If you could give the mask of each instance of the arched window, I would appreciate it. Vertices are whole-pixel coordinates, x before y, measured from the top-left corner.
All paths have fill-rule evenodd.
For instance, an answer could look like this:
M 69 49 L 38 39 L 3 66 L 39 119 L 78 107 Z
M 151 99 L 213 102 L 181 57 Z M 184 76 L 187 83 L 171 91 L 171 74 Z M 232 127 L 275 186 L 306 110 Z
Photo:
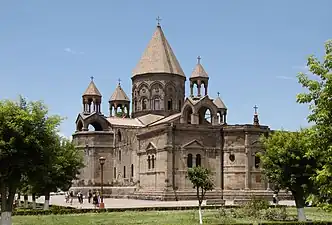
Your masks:
M 113 170 L 113 176 L 116 180 L 117 175 L 116 172 L 116 167 L 114 167 Z
M 156 156 L 152 155 L 152 169 L 155 168 L 155 157 Z
M 123 170 L 123 178 L 126 178 L 126 167 L 124 165 Z
M 180 99 L 178 103 L 179 107 L 179 110 L 181 110 L 182 104 Z
M 151 157 L 149 155 L 147 160 L 148 162 L 148 169 L 151 169 Z
M 121 142 L 122 141 L 122 137 L 121 132 L 122 131 L 118 130 L 118 142 Z
M 148 108 L 148 101 L 145 97 L 142 101 L 142 110 L 147 110 Z
M 120 149 L 118 153 L 119 155 L 118 156 L 119 160 L 120 162 L 122 158 L 121 155 L 121 151 Z
M 137 100 L 135 98 L 134 103 L 134 110 L 137 111 Z
M 201 166 L 201 156 L 202 155 L 198 154 L 196 156 L 196 167 Z
M 255 155 L 255 168 L 259 168 L 260 164 L 260 157 L 257 155 Z
M 168 110 L 172 110 L 172 99 L 168 99 L 168 105 L 167 106 Z
M 134 177 L 134 166 L 135 165 L 131 164 L 131 177 Z
M 154 110 L 160 110 L 160 100 L 158 97 L 154 99 L 153 106 Z
M 187 166 L 188 168 L 192 168 L 193 162 L 192 154 L 188 154 L 187 159 Z
M 232 162 L 236 161 L 235 160 L 235 156 L 232 152 L 229 156 L 229 160 Z

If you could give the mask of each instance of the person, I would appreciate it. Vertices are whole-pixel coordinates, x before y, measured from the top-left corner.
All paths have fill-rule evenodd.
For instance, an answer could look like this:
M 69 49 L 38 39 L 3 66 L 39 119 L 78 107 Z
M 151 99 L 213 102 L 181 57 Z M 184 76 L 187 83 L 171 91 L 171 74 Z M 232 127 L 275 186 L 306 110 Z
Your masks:
M 91 190 L 89 190 L 88 193 L 88 202 L 91 203 L 91 198 L 92 200 L 93 195 Z
M 74 195 L 73 191 L 70 191 L 70 204 L 74 203 L 73 202 Z
M 80 194 L 79 198 L 80 196 L 80 203 L 83 204 L 83 194 L 80 190 L 79 196 Z
M 273 204 L 276 206 L 278 203 L 278 192 L 275 191 L 273 195 Z
M 95 207 L 96 208 L 97 208 L 99 203 L 98 202 L 98 197 L 96 193 L 94 193 L 93 196 L 93 203 Z
M 68 203 L 69 201 L 69 193 L 67 191 L 65 194 L 65 202 Z

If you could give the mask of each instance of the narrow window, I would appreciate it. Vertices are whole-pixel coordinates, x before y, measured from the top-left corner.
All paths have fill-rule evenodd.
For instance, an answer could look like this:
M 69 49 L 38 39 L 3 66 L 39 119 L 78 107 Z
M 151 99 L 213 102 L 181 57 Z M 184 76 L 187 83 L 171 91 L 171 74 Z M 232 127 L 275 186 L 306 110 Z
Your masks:
M 116 167 L 114 167 L 113 170 L 113 176 L 115 180 L 117 176 L 116 171 Z
M 255 155 L 255 168 L 259 168 L 260 164 L 260 157 L 257 155 Z
M 134 103 L 134 110 L 137 111 L 137 100 L 135 98 Z
M 169 99 L 168 102 L 168 110 L 172 110 L 172 99 Z
M 120 162 L 122 158 L 121 155 L 121 151 L 120 149 L 118 153 L 119 155 L 118 156 L 119 160 Z
M 198 154 L 196 156 L 196 167 L 201 166 L 201 156 L 202 155 Z
M 118 130 L 118 142 L 121 142 L 122 141 L 122 137 L 121 132 L 122 131 Z
M 159 98 L 155 98 L 154 101 L 154 110 L 160 110 L 160 99 Z
M 145 97 L 142 101 L 142 110 L 146 110 L 147 108 L 147 100 Z
M 131 177 L 134 177 L 134 166 L 135 165 L 131 164 Z
M 148 162 L 148 169 L 151 169 L 151 159 L 149 155 L 147 160 Z
M 156 156 L 152 155 L 152 169 L 155 168 L 155 157 Z
M 193 161 L 192 156 L 192 154 L 188 154 L 187 159 L 187 166 L 188 168 L 192 168 Z
M 181 103 L 181 100 L 180 99 L 178 105 L 179 103 L 179 109 L 180 111 L 182 107 Z
M 126 167 L 124 165 L 123 170 L 123 178 L 126 178 Z

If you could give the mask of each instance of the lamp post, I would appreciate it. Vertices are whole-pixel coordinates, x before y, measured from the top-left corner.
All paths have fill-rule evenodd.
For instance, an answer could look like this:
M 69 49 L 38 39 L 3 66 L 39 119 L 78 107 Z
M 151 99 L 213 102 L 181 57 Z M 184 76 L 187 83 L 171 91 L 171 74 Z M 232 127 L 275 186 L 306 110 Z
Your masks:
M 103 167 L 105 163 L 106 158 L 105 157 L 101 157 L 100 156 L 99 161 L 101 168 L 101 187 L 100 198 L 101 200 L 99 208 L 104 208 L 103 195 Z

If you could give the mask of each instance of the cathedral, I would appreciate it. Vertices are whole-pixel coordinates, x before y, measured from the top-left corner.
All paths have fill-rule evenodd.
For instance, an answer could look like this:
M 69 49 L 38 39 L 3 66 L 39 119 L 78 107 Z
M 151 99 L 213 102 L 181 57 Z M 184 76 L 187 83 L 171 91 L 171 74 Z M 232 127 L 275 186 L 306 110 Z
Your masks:
M 259 140 L 260 135 L 267 135 L 270 131 L 269 127 L 260 125 L 256 106 L 252 124 L 227 124 L 228 109 L 220 96 L 209 96 L 208 91 L 210 79 L 202 64 L 199 56 L 195 66 L 189 78 L 190 89 L 187 93 L 184 86 L 187 79 L 159 23 L 150 41 L 132 74 L 131 100 L 118 83 L 108 101 L 109 112 L 101 112 L 102 95 L 98 89 L 93 77 L 82 97 L 83 110 L 78 115 L 76 121 L 76 130 L 72 137 L 75 145 L 84 155 L 85 168 L 81 172 L 79 179 L 74 182 L 73 188 L 82 190 L 99 189 L 103 178 L 104 196 L 115 197 L 124 197 L 140 199 L 177 200 L 196 199 L 196 191 L 187 177 L 188 168 L 198 166 L 207 167 L 212 171 L 212 175 L 215 186 L 213 191 L 208 192 L 206 197 L 212 199 L 241 199 L 253 195 L 266 196 L 271 195 L 269 183 L 264 180 L 260 171 L 260 161 L 256 153 L 263 150 Z M 106 157 L 102 175 L 99 157 Z

